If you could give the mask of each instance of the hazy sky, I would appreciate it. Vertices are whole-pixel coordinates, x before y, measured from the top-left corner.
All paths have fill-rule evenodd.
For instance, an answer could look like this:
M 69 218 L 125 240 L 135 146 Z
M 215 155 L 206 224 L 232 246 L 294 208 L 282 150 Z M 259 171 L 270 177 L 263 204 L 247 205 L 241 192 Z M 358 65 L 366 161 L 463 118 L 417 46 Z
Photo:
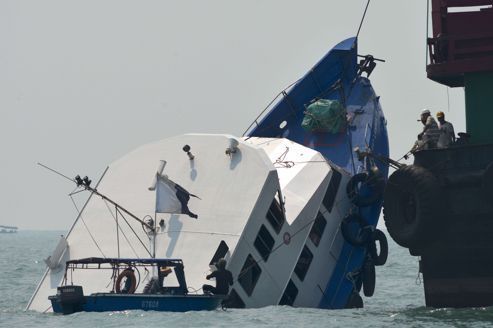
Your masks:
M 365 6 L 366 0 L 311 0 L 303 1 L 281 0 L 191 0 L 169 1 L 88 0 L 80 1 L 58 0 L 0 0 L 0 144 L 2 157 L 0 175 L 0 224 L 16 225 L 24 229 L 68 229 L 77 215 L 68 195 L 75 186 L 35 164 L 41 162 L 71 177 L 79 174 L 97 178 L 107 165 L 140 145 L 174 135 L 191 132 L 242 134 L 257 115 L 279 91 L 301 76 L 338 42 L 355 34 Z M 387 61 L 378 65 L 371 78 L 387 118 L 392 156 L 397 158 L 402 156 L 412 144 L 421 127 L 416 120 L 425 106 L 433 111 L 443 110 L 459 132 L 465 130 L 463 89 L 447 89 L 426 79 L 425 64 L 426 0 L 372 0 L 359 38 L 359 54 L 372 54 Z

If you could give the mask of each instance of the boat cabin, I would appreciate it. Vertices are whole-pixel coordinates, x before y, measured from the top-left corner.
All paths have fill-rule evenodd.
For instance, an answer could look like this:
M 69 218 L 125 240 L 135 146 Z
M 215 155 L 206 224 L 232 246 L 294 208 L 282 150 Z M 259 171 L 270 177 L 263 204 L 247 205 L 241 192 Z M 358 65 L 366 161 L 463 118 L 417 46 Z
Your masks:
M 65 276 L 61 286 L 73 285 L 74 281 L 75 271 L 84 270 L 108 270 L 112 288 L 109 293 L 133 294 L 140 289 L 140 293 L 149 294 L 163 294 L 184 295 L 188 293 L 184 270 L 183 261 L 180 259 L 161 259 L 149 258 L 143 259 L 121 258 L 106 258 L 93 257 L 81 259 L 71 260 L 66 262 Z M 145 288 L 139 288 L 142 282 L 146 280 L 149 275 L 152 275 Z M 173 282 L 164 283 L 165 279 Z

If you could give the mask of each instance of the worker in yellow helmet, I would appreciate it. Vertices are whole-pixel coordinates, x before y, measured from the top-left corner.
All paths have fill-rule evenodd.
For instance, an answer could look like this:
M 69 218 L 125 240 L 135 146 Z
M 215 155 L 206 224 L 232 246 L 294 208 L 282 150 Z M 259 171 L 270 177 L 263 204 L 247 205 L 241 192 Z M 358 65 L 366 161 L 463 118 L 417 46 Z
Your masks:
M 453 125 L 449 122 L 445 120 L 445 116 L 443 112 L 439 111 L 436 115 L 439 125 L 440 135 L 437 144 L 438 148 L 446 148 L 450 146 L 456 139 Z

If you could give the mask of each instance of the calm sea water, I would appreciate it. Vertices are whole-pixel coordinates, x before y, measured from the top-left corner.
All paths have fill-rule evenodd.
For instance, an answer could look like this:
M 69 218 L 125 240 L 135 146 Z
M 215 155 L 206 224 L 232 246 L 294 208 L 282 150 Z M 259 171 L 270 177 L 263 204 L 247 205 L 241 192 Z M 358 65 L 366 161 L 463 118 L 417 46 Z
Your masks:
M 375 295 L 371 298 L 364 298 L 365 308 L 352 310 L 324 310 L 275 306 L 258 309 L 220 310 L 208 312 L 171 313 L 134 311 L 111 313 L 82 313 L 66 316 L 23 311 L 45 269 L 45 265 L 42 259 L 48 256 L 56 245 L 60 232 L 22 231 L 16 234 L 0 234 L 0 327 L 119 327 L 123 326 L 146 327 L 289 327 L 390 327 L 400 326 L 421 327 L 480 327 L 493 326 L 493 308 L 460 309 L 429 309 L 424 307 L 423 286 L 417 284 L 417 260 L 390 240 L 390 254 L 387 264 L 383 267 L 377 267 L 377 285 Z

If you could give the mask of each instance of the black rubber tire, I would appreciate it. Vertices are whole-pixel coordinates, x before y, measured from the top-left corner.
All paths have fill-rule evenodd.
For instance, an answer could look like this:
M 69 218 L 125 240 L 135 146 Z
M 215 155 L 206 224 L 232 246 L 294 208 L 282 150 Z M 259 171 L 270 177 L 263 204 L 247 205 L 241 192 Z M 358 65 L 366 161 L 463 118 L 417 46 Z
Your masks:
M 381 200 L 381 199 L 385 185 L 384 179 L 378 174 L 370 174 L 363 172 L 355 175 L 349 180 L 346 187 L 346 191 L 349 198 L 355 205 L 359 207 L 363 207 L 372 205 Z M 366 185 L 364 186 L 370 190 L 370 195 L 362 195 L 359 186 L 360 183 Z
M 354 246 L 362 246 L 368 243 L 371 238 L 373 228 L 363 219 L 363 217 L 357 214 L 350 214 L 342 220 L 341 227 L 341 232 L 345 240 L 349 243 Z M 358 229 L 356 233 L 355 231 L 354 224 L 357 224 Z
M 375 289 L 376 279 L 375 266 L 371 258 L 367 258 L 367 259 L 363 265 L 362 270 L 363 293 L 366 297 L 370 297 L 373 296 Z
M 388 256 L 388 242 L 386 237 L 384 233 L 380 230 L 376 229 L 373 234 L 373 239 L 370 243 L 369 248 L 370 254 L 375 265 L 376 266 L 381 266 L 385 264 L 387 260 Z M 378 241 L 380 248 L 380 252 L 377 254 L 376 241 Z
M 408 248 L 421 248 L 432 240 L 434 235 L 440 232 L 439 228 L 445 209 L 442 199 L 442 192 L 438 180 L 431 172 L 424 168 L 418 166 L 410 165 L 399 169 L 392 174 L 387 183 L 384 194 L 384 218 L 387 229 L 390 235 L 398 245 Z

